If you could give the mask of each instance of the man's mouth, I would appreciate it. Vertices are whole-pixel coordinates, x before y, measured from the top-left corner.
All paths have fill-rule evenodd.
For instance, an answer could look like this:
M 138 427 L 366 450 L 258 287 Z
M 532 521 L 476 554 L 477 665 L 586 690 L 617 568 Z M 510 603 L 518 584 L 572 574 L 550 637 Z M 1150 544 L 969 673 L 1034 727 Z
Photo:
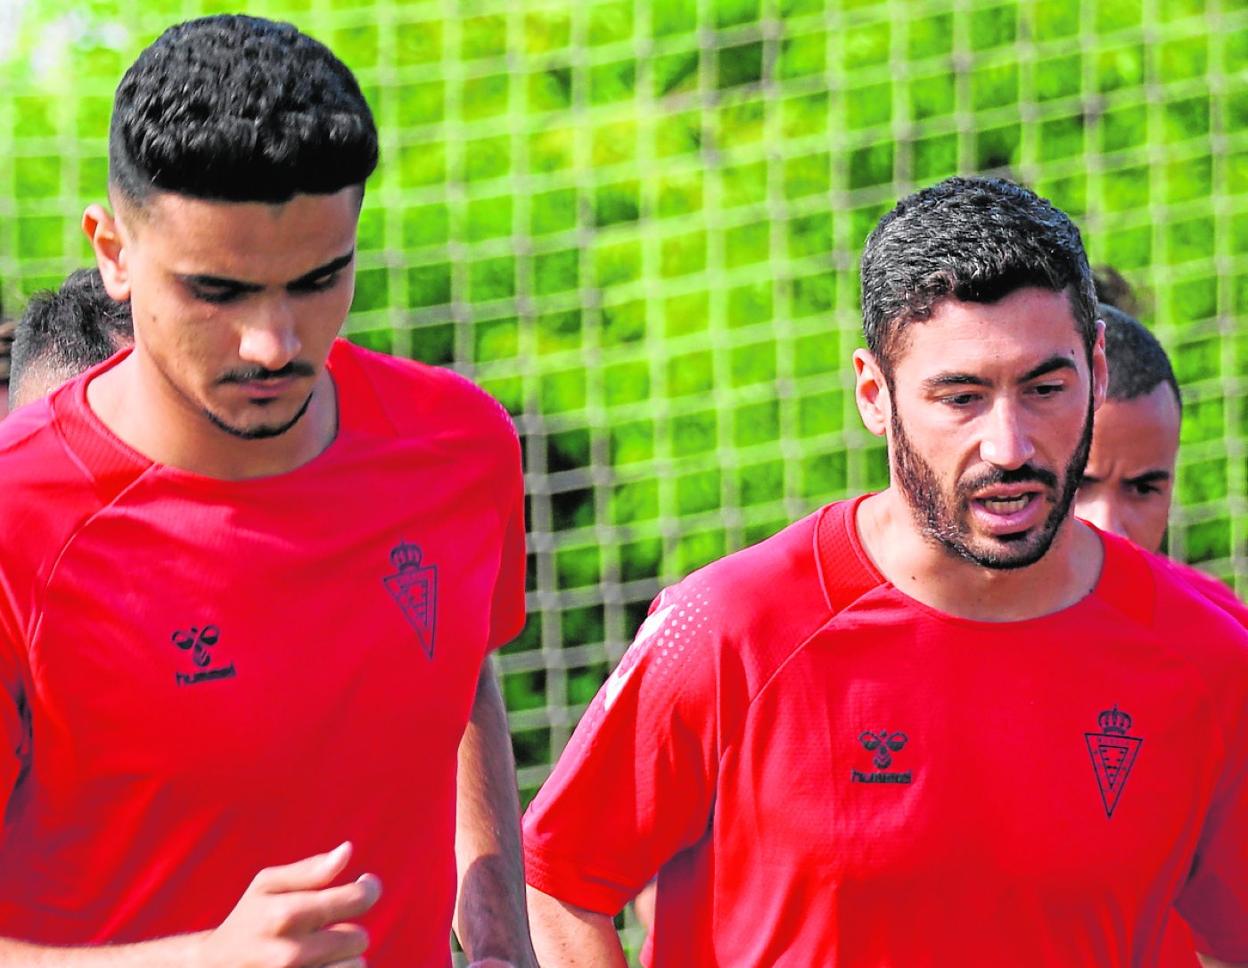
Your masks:
M 1022 510 L 1037 495 L 1033 492 L 1015 497 L 993 497 L 980 499 L 980 503 L 994 513 L 1007 514 Z

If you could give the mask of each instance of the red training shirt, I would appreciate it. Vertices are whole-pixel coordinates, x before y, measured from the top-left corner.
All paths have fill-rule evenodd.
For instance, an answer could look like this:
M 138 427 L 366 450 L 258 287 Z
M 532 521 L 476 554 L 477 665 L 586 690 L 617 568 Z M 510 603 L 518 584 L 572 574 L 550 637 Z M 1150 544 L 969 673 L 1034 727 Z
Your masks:
M 1248 628 L 1248 607 L 1221 581 L 1187 564 L 1169 559 L 1161 559 L 1177 576 L 1238 620 L 1243 627 Z M 1191 930 L 1181 918 L 1172 915 L 1167 925 L 1163 941 L 1160 968 L 1200 968 L 1195 954 L 1196 941 Z
M 0 423 L 0 543 L 0 803 L 7 804 L 0 843 L 0 935 L 56 945 L 135 941 L 218 926 L 261 868 L 295 861 L 349 839 L 357 846 L 349 876 L 374 870 L 385 887 L 378 905 L 361 920 L 373 938 L 368 962 L 377 968 L 445 967 L 455 886 L 454 831 L 456 758 L 483 658 L 519 631 L 525 612 L 522 485 L 515 431 L 499 404 L 453 372 L 382 356 L 337 341 L 327 363 L 338 393 L 339 431 L 325 452 L 290 473 L 240 482 L 211 479 L 153 463 L 111 435 L 89 408 L 85 387 L 119 356 Z
M 658 872 L 656 921 L 648 963 L 657 966 L 751 966 L 1123 966 L 1155 963 L 1167 913 L 1176 902 L 1212 953 L 1231 961 L 1248 959 L 1248 806 L 1244 787 L 1248 749 L 1248 637 L 1238 625 L 1125 541 L 1104 534 L 1105 563 L 1095 591 L 1068 609 L 1021 623 L 984 623 L 947 616 L 901 593 L 877 572 L 858 540 L 853 517 L 857 501 L 829 506 L 761 544 L 718 561 L 660 595 L 633 646 L 588 709 L 551 777 L 525 815 L 526 860 L 530 884 L 570 904 L 612 915 Z

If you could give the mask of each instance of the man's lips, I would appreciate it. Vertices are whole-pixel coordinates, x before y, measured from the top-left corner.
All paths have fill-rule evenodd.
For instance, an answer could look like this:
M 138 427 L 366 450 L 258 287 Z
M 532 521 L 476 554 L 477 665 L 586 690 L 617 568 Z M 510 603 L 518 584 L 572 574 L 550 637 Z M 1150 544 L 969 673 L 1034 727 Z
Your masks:
M 299 378 L 294 376 L 243 381 L 235 383 L 246 396 L 267 399 L 277 397 L 288 391 Z
M 978 501 L 991 500 L 1008 500 L 1030 495 L 1044 493 L 1044 487 L 1039 483 L 998 484 L 983 488 L 975 492 L 970 499 Z
M 1025 531 L 1041 523 L 1047 511 L 1047 503 L 1041 488 L 1015 485 L 990 488 L 976 494 L 969 502 L 972 515 L 983 529 L 995 535 L 1002 535 Z

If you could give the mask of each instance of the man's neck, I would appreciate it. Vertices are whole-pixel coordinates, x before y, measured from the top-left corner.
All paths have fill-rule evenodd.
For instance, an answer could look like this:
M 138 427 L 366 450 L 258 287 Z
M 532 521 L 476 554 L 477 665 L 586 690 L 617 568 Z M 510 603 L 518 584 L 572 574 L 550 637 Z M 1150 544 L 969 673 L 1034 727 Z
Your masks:
M 239 480 L 284 474 L 313 459 L 328 447 L 337 433 L 338 407 L 334 383 L 327 369 L 317 378 L 307 410 L 294 426 L 279 436 L 253 440 L 238 438 L 217 427 L 164 379 L 150 363 L 133 354 L 91 381 L 87 388 L 88 404 L 108 429 L 129 446 L 158 464 L 221 480 Z
M 976 621 L 1001 622 L 1031 619 L 1069 607 L 1088 595 L 1099 580 L 1104 554 L 1100 540 L 1090 528 L 1070 517 L 1061 525 L 1047 553 L 1036 564 L 1016 569 L 990 569 L 967 561 L 921 533 L 903 496 L 893 487 L 859 503 L 855 523 L 862 544 L 881 574 L 902 592 L 924 604 L 951 615 Z

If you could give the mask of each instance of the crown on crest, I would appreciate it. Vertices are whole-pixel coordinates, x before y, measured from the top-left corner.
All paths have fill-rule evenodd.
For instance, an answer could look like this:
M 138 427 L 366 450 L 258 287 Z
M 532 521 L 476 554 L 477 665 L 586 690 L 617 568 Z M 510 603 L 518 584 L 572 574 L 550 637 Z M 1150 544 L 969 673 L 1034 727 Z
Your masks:
M 402 541 L 390 551 L 390 559 L 395 568 L 401 571 L 408 569 L 421 567 L 422 552 L 419 546 L 405 541 Z
M 1131 727 L 1132 719 L 1129 714 L 1119 711 L 1116 705 L 1110 710 L 1102 711 L 1098 717 L 1098 722 L 1103 733 L 1125 735 Z

